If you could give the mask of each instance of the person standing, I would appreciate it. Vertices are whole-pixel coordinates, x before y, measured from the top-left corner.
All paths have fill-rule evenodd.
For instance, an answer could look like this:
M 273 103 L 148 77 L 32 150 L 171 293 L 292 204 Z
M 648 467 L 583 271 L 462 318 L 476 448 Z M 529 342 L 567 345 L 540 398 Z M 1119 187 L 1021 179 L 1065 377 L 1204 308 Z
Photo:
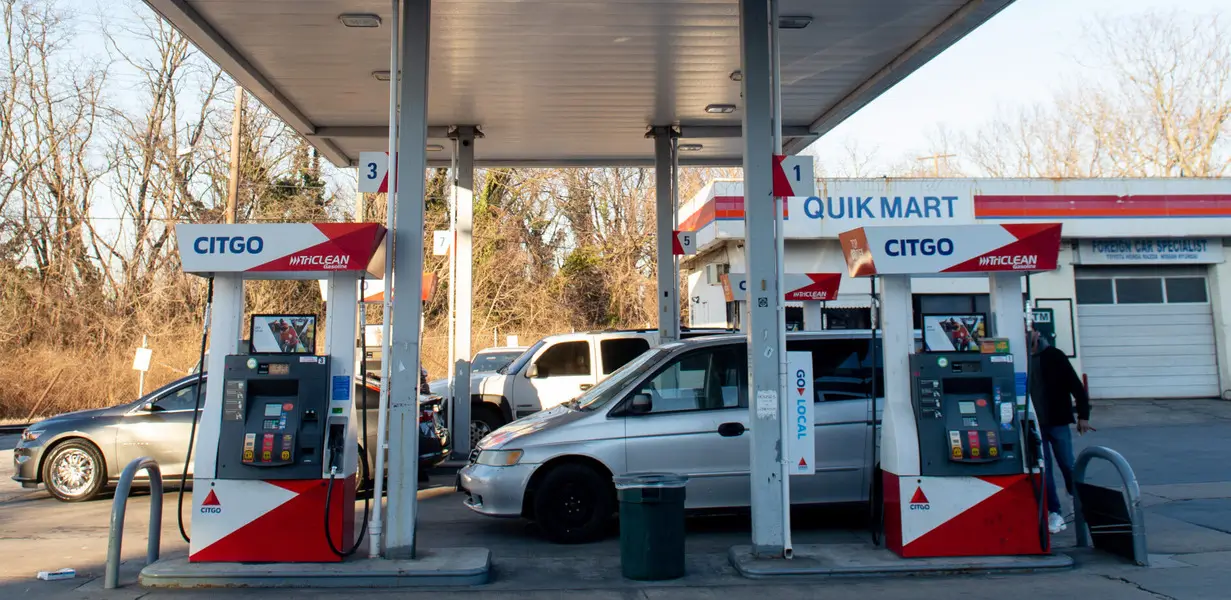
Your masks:
M 1053 458 L 1062 475 L 1066 490 L 1071 497 L 1074 492 L 1073 481 L 1074 454 L 1070 426 L 1075 423 L 1080 436 L 1094 430 L 1089 423 L 1091 409 L 1088 395 L 1082 382 L 1064 352 L 1050 345 L 1045 337 L 1035 330 L 1030 330 L 1029 335 L 1031 358 L 1031 385 L 1030 396 L 1038 421 L 1044 453 L 1045 470 L 1044 474 L 1049 514 L 1049 530 L 1053 535 L 1066 529 L 1065 520 L 1060 511 L 1060 502 L 1052 471 Z M 1076 404 L 1076 420 L 1074 413 L 1074 400 Z

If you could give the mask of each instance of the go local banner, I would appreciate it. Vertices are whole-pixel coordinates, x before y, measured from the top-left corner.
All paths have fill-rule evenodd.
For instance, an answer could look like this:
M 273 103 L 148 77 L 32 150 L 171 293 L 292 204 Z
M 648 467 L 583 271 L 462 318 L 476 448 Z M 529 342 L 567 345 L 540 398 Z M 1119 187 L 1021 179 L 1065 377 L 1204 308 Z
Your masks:
M 366 271 L 386 232 L 384 226 L 374 223 L 268 223 L 264 224 L 181 224 L 176 226 L 179 253 L 184 272 L 190 273 L 255 272 L 301 272 Z
M 890 227 L 864 227 L 841 233 L 839 239 L 851 277 L 900 274 L 917 275 L 948 273 L 975 273 L 1013 271 L 1026 272 L 1055 270 L 1061 242 L 1061 225 L 1057 223 L 937 226 L 918 228 Z

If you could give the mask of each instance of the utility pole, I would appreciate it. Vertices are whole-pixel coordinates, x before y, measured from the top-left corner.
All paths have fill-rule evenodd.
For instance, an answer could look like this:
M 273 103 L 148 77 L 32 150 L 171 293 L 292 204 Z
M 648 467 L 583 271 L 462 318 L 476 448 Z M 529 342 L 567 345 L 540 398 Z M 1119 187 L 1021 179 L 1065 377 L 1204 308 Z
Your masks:
M 239 178 L 240 176 L 240 153 L 241 129 L 244 100 L 244 89 L 237 83 L 235 87 L 235 99 L 230 148 L 230 162 L 228 192 L 225 220 L 229 224 L 237 223 Z
M 956 157 L 956 154 L 943 154 L 938 153 L 927 156 L 918 157 L 916 160 L 921 161 L 932 160 L 934 164 L 934 177 L 940 178 L 940 163 L 941 159 L 946 159 Z

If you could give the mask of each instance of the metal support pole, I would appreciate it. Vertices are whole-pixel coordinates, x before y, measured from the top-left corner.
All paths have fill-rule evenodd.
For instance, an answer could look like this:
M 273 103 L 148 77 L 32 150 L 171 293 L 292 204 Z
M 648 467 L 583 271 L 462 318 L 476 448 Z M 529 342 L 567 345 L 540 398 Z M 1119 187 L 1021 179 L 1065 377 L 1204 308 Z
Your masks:
M 771 71 L 771 98 L 773 109 L 772 126 L 773 154 L 782 154 L 782 110 L 779 38 L 779 0 L 769 0 L 769 24 Z M 786 417 L 790 409 L 787 387 L 789 370 L 786 340 L 786 302 L 784 292 L 781 288 L 776 296 L 779 323 L 778 332 L 778 350 L 780 417 L 781 439 L 785 442 L 790 439 L 790 421 Z M 775 198 L 775 211 L 776 275 L 780 288 L 785 281 L 785 235 L 784 214 L 788 198 Z M 790 467 L 784 452 L 782 457 L 782 524 L 784 535 L 784 558 L 791 559 L 793 555 L 790 521 Z
M 779 337 L 783 322 L 775 300 L 783 295 L 776 275 L 778 264 L 774 213 L 779 210 L 772 192 L 771 158 L 773 151 L 769 9 L 764 0 L 740 0 L 740 27 L 744 106 L 743 117 L 747 298 L 749 316 L 747 325 L 750 384 L 752 543 L 754 554 L 759 557 L 774 558 L 783 557 L 786 549 L 783 508 L 783 445 L 780 404 Z
M 386 198 L 386 220 L 385 263 L 383 280 L 385 289 L 382 312 L 381 387 L 378 401 L 377 446 L 375 453 L 375 473 L 385 473 L 389 401 L 389 386 L 392 358 L 392 341 L 390 336 L 393 276 L 396 193 L 398 89 L 399 80 L 398 76 L 391 76 L 389 86 L 389 115 L 388 172 L 395 176 L 389 183 Z M 369 523 L 369 558 L 377 558 L 382 550 L 383 510 L 384 477 L 373 477 L 375 502 Z M 392 16 L 390 20 L 390 74 L 399 74 L 400 41 L 399 28 L 400 0 L 391 0 Z M 361 326 L 366 326 L 366 312 L 365 317 L 361 322 Z M 363 355 L 366 361 L 366 347 Z
M 674 134 L 670 127 L 654 127 L 655 155 L 656 209 L 657 243 L 657 268 L 658 329 L 661 344 L 678 340 L 680 333 L 680 314 L 678 294 L 678 278 L 675 271 L 675 260 L 673 250 L 673 206 L 672 197 L 673 147 L 672 138 Z
M 993 331 L 996 337 L 1007 338 L 1013 357 L 1019 407 L 1024 408 L 1026 396 L 1026 376 L 1029 351 L 1026 341 L 1026 316 L 1022 296 L 1023 274 L 1016 272 L 989 273 L 990 306 L 993 319 Z
M 454 403 L 456 381 L 454 369 L 457 353 L 456 341 L 457 307 L 457 266 L 456 245 L 458 237 L 457 232 L 457 173 L 458 157 L 456 138 L 452 148 L 450 170 L 451 184 L 449 194 L 449 227 L 450 245 L 447 256 L 449 266 L 448 281 L 447 343 L 448 351 L 446 367 L 448 386 L 445 401 L 446 414 L 450 422 L 446 424 L 450 431 L 459 431 L 452 420 L 456 413 Z
M 388 529 L 386 533 L 386 557 L 392 559 L 414 558 L 419 446 L 418 397 L 422 303 L 421 299 L 424 240 L 424 209 L 427 125 L 426 121 L 428 89 L 431 0 L 404 0 L 401 26 L 403 30 L 401 89 L 396 180 L 398 188 L 394 234 L 395 250 L 394 266 L 392 352 L 383 360 L 393 363 L 389 379 L 382 383 L 390 388 L 388 496 Z
M 456 280 L 450 283 L 456 287 L 455 338 L 454 388 L 453 403 L 450 411 L 453 452 L 464 457 L 469 455 L 472 441 L 469 434 L 471 417 L 470 388 L 471 380 L 470 371 L 472 323 L 473 231 L 473 203 L 475 126 L 464 126 L 457 129 L 457 162 L 455 196 L 457 221 L 454 253 Z

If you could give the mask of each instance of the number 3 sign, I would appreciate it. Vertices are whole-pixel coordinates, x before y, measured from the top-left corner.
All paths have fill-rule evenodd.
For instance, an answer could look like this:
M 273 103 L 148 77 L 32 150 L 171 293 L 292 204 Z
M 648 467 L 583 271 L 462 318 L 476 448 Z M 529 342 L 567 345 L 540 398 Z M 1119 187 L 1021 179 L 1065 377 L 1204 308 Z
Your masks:
M 388 193 L 388 152 L 361 152 L 358 164 L 358 173 L 359 193 Z
M 773 196 L 778 197 L 810 197 L 816 195 L 813 161 L 811 156 L 794 156 L 774 155 L 773 160 Z

